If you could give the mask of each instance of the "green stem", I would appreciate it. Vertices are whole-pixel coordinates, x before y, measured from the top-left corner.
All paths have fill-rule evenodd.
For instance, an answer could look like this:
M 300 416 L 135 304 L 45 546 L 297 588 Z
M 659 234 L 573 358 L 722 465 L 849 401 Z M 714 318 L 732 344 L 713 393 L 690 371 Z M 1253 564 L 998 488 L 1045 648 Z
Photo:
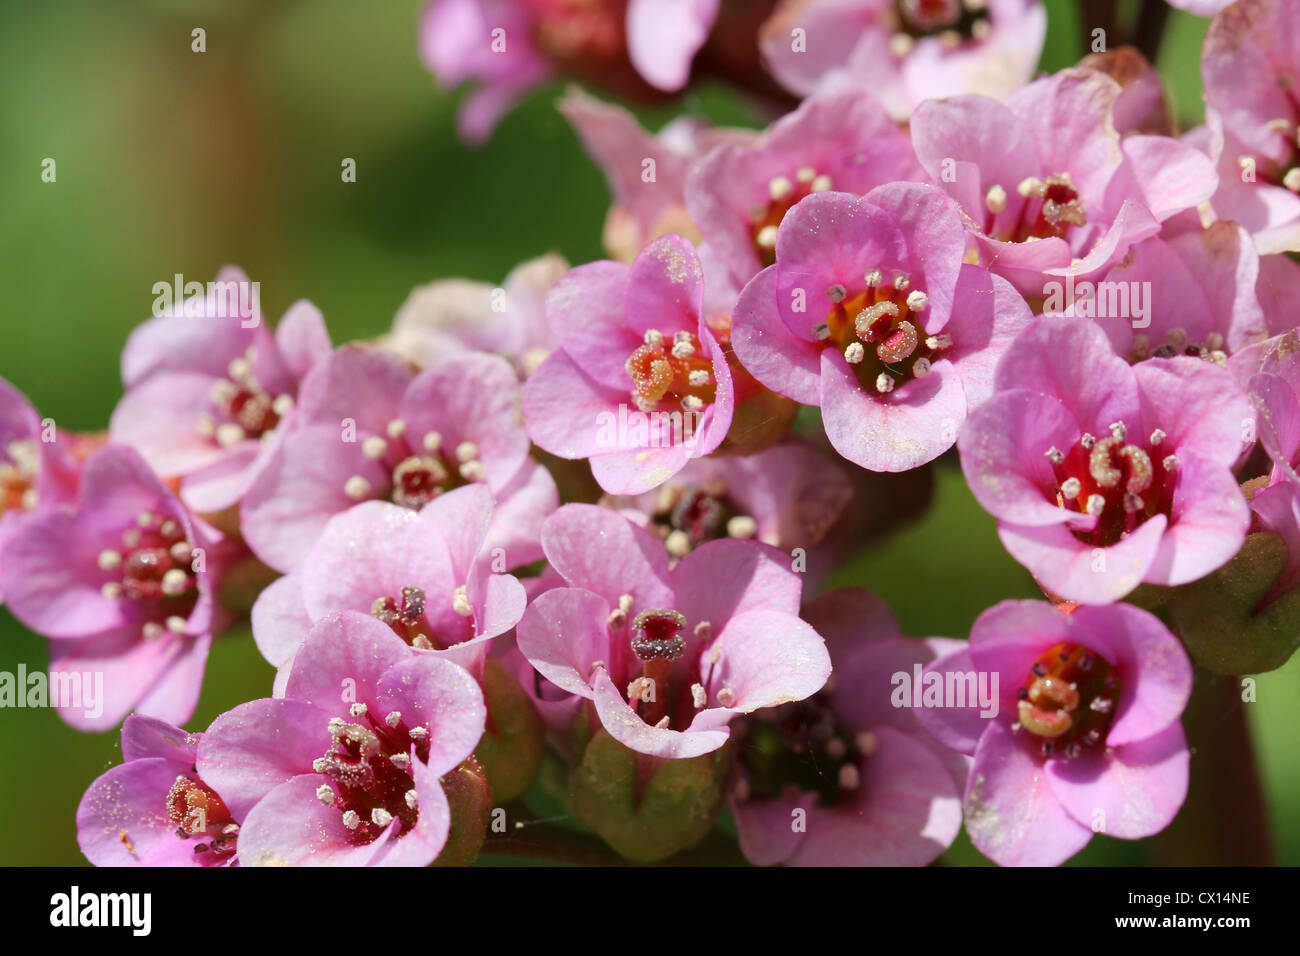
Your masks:
M 1265 800 L 1260 782 L 1238 678 L 1220 676 L 1198 669 L 1192 698 L 1182 720 L 1192 755 L 1188 796 L 1174 823 L 1152 840 L 1154 862 L 1160 865 L 1191 866 L 1267 866 L 1275 864 Z

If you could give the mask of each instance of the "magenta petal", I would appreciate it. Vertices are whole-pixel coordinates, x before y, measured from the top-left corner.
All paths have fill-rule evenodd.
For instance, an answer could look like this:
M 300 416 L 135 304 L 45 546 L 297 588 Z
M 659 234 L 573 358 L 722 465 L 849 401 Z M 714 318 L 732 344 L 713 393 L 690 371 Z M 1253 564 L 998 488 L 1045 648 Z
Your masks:
M 451 823 L 451 810 L 438 776 L 418 760 L 413 760 L 411 769 L 418 801 L 419 816 L 413 829 L 399 833 L 371 858 L 368 866 L 426 866 L 440 854 L 446 843 Z
M 320 310 L 309 301 L 301 300 L 292 304 L 278 323 L 275 333 L 276 344 L 289 373 L 295 380 L 301 380 L 318 363 L 328 357 L 331 351 L 330 337 Z
M 345 691 L 351 691 L 351 701 L 373 701 L 377 683 L 384 671 L 410 656 L 411 648 L 388 627 L 369 615 L 350 611 L 332 612 L 316 621 L 295 660 L 286 688 L 288 699 L 311 702 L 340 712 L 345 709 Z
M 691 61 L 707 38 L 717 15 L 719 0 L 630 0 L 627 6 L 627 31 L 628 53 L 632 63 L 646 81 L 661 90 L 674 91 L 681 89 L 689 78 Z
M 748 861 L 757 866 L 769 866 L 784 862 L 792 856 L 806 834 L 806 829 L 797 829 L 795 823 L 798 818 L 796 811 L 801 811 L 805 820 L 818 802 L 818 795 L 811 792 L 803 792 L 796 795 L 781 795 L 769 800 L 731 801 L 731 809 L 736 825 L 738 841 L 742 852 Z
M 547 559 L 571 587 L 586 589 L 602 597 L 611 608 L 617 606 L 621 595 L 631 594 L 639 607 L 668 607 L 671 600 L 666 552 L 661 541 L 609 509 L 585 504 L 570 504 L 558 509 L 543 526 L 542 543 Z
M 625 289 L 631 270 L 626 264 L 607 261 L 599 261 L 577 267 L 560 279 L 548 293 L 546 306 L 549 325 L 562 350 L 587 374 L 605 388 L 627 390 L 631 383 L 624 366 L 629 355 L 643 343 L 640 333 L 628 325 L 625 315 Z
M 1139 839 L 1151 836 L 1163 830 L 1176 816 L 1187 794 L 1190 758 L 1182 726 L 1177 721 L 1151 737 L 1114 747 L 1089 751 L 1072 760 L 1052 760 L 1047 762 L 1047 780 L 1052 793 L 1077 822 L 1098 832 L 1123 839 Z
M 685 556 L 670 572 L 670 581 L 676 600 L 676 608 L 692 622 L 709 621 L 716 635 L 738 610 L 743 612 L 770 610 L 798 616 L 802 583 L 800 574 L 792 569 L 790 556 L 773 548 L 753 542 L 733 539 L 719 539 L 706 542 Z
M 272 666 L 278 667 L 291 660 L 309 633 L 312 621 L 303 599 L 301 573 L 280 577 L 266 587 L 258 597 L 251 611 L 251 623 L 254 638 L 259 651 Z
M 129 762 L 140 759 L 160 757 L 186 767 L 193 763 L 195 749 L 202 735 L 198 733 L 191 734 L 167 722 L 152 717 L 136 714 L 127 717 L 122 726 L 121 745 L 123 762 Z
M 405 362 L 392 353 L 370 346 L 351 344 L 343 347 L 315 366 L 302 382 L 298 405 L 301 420 L 307 424 L 330 425 L 338 438 L 345 420 L 354 421 L 356 430 L 382 434 L 388 422 L 394 418 L 413 373 Z
M 1197 358 L 1185 356 L 1171 359 L 1152 359 L 1138 364 L 1133 370 L 1141 395 L 1144 422 L 1165 432 L 1169 446 L 1181 457 L 1187 452 L 1226 469 L 1234 465 L 1252 438 L 1254 416 L 1248 400 L 1229 371 Z
M 802 339 L 792 333 L 781 318 L 777 304 L 777 266 L 772 266 L 759 273 L 744 287 L 734 310 L 732 336 L 732 346 L 745 369 L 767 387 L 805 405 L 820 404 L 820 345 Z
M 1011 555 L 1033 573 L 1043 587 L 1066 599 L 1091 604 L 1104 604 L 1119 600 L 1144 580 L 1159 551 L 1168 522 L 1164 515 L 1157 514 L 1113 546 L 1095 548 L 1077 539 L 1065 525 L 1039 527 L 1005 524 L 999 525 L 999 536 Z
M 822 688 L 831 672 L 831 661 L 823 640 L 811 626 L 793 615 L 771 610 L 746 610 L 730 619 L 706 654 L 706 660 L 720 651 L 720 657 L 708 671 L 706 689 L 711 700 L 717 699 L 720 690 L 729 689 L 734 699 L 727 707 L 743 713 L 807 698 Z
M 1122 746 L 1154 735 L 1177 721 L 1187 704 L 1192 690 L 1193 674 L 1190 662 L 1180 643 L 1158 618 L 1144 610 L 1122 603 L 1107 607 L 1078 608 L 1071 618 L 1081 631 L 1075 640 L 1096 651 L 1117 667 L 1121 681 L 1120 694 L 1113 721 L 1106 738 L 1107 747 Z
M 558 349 L 549 355 L 527 380 L 523 390 L 524 419 L 528 437 L 545 451 L 566 459 L 590 458 L 611 451 L 603 441 L 601 422 L 630 403 L 631 380 L 623 370 L 624 381 L 621 388 L 612 388 L 601 384 L 587 374 L 585 368 L 563 350 Z
M 140 864 L 140 859 L 159 838 L 176 828 L 166 812 L 166 796 L 180 772 L 176 763 L 159 756 L 130 761 L 112 768 L 93 782 L 82 797 L 76 812 L 77 840 L 84 855 L 94 866 L 134 866 Z
M 966 829 L 975 847 L 1001 866 L 1057 866 L 1086 846 L 1093 832 L 1069 814 L 1052 791 L 1046 769 L 1030 751 L 1030 744 L 1012 734 L 1009 721 L 992 721 L 977 746 L 964 800 Z
M 434 526 L 418 513 L 390 503 L 369 500 L 335 516 L 329 521 L 301 571 L 302 595 L 308 617 L 315 620 L 329 612 L 350 610 L 369 615 L 375 599 L 387 596 L 400 597 L 404 586 L 419 586 L 431 602 L 439 595 L 449 595 L 457 585 L 447 548 Z
M 1047 497 L 1056 488 L 1056 478 L 1045 454 L 1050 448 L 1069 449 L 1079 440 L 1080 428 L 1068 411 L 1055 399 L 1027 389 L 1011 389 L 999 392 L 971 413 L 958 437 L 962 469 L 971 490 L 981 505 L 1000 520 L 1021 525 L 1058 525 L 1065 522 L 1067 513 Z
M 369 844 L 353 844 L 352 835 L 342 822 L 342 814 L 337 808 L 325 806 L 316 796 L 317 788 L 332 783 L 328 776 L 308 773 L 292 778 L 276 786 L 249 810 L 239 833 L 238 852 L 241 866 L 365 866 L 384 846 L 384 836 Z
M 448 661 L 429 655 L 401 659 L 385 671 L 376 688 L 373 702 L 380 713 L 399 711 L 406 726 L 424 726 L 430 731 L 427 767 L 436 778 L 451 771 L 472 753 L 483 734 L 487 713 L 482 692 L 478 684 L 466 670 Z
M 197 764 L 200 777 L 219 793 L 236 818 L 243 819 L 256 803 L 274 788 L 311 769 L 314 759 L 326 753 L 333 743 L 327 726 L 334 712 L 324 707 L 297 700 L 262 699 L 243 704 L 219 716 L 208 729 L 199 745 Z M 312 802 L 321 805 L 313 796 Z
M 827 349 L 822 352 L 822 413 L 827 436 L 841 456 L 869 470 L 880 472 L 902 472 L 930 462 L 952 446 L 967 410 L 960 377 L 948 360 L 937 360 L 926 377 L 910 380 L 885 395 L 867 393 L 844 358 L 837 350 Z
M 1218 463 L 1205 461 L 1199 455 L 1179 453 L 1178 481 L 1171 508 L 1171 521 L 1144 579 L 1153 584 L 1176 586 L 1201 578 L 1225 564 L 1240 550 L 1250 526 L 1250 509 L 1232 472 Z
M 517 646 L 537 671 L 549 681 L 569 693 L 588 698 L 592 696 L 590 677 L 597 663 L 612 664 L 608 620 L 611 605 L 597 594 L 578 588 L 556 588 L 537 596 L 526 610 L 517 627 Z
M 613 684 L 604 667 L 597 669 L 592 686 L 592 698 L 604 729 L 619 742 L 639 753 L 666 758 L 687 759 L 715 751 L 729 740 L 730 732 L 725 729 L 690 729 L 683 731 L 648 726 L 628 704 L 623 695 Z
M 702 306 L 703 288 L 703 274 L 699 259 L 691 243 L 679 235 L 669 234 L 655 240 L 645 247 L 637 257 L 628 275 L 624 293 L 624 309 L 628 324 L 635 333 L 642 335 L 653 328 L 670 340 L 675 332 L 684 331 L 695 335 Z
M 793 865 L 830 866 L 925 866 L 949 847 L 961 829 L 961 799 L 953 780 L 940 757 L 914 737 L 888 726 L 871 729 L 878 748 L 863 762 L 861 781 L 851 811 L 814 809 L 809 816 L 807 834 L 789 863 Z

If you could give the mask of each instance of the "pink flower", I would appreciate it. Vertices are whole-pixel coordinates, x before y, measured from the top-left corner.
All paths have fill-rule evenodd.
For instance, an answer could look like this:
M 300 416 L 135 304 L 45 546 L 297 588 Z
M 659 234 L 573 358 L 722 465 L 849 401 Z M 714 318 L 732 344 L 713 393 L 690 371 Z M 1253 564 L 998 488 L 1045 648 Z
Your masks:
M 736 735 L 744 742 L 737 750 L 738 777 L 730 800 L 741 848 L 751 863 L 802 866 L 892 866 L 929 864 L 953 842 L 961 827 L 960 788 L 965 782 L 965 759 L 932 742 L 910 710 L 890 706 L 892 678 L 965 646 L 961 642 L 940 638 L 922 640 L 900 637 L 896 620 L 884 602 L 859 589 L 828 592 L 806 605 L 804 617 L 825 636 L 836 672 L 826 688 L 809 698 L 764 711 L 743 722 Z
M 987 395 L 993 366 L 1009 339 L 1032 317 L 1026 304 L 1007 282 L 979 268 L 963 264 L 967 238 L 955 203 L 932 185 L 893 182 L 860 197 L 835 192 L 819 193 L 802 200 L 781 222 L 776 245 L 776 264 L 759 273 L 743 290 L 733 318 L 732 340 L 736 355 L 750 373 L 769 388 L 803 404 L 821 406 L 827 436 L 840 455 L 872 471 L 904 471 L 929 462 L 951 446 L 968 411 Z
M 1246 354 L 1241 363 L 1253 373 L 1251 349 L 1270 337 L 1270 320 L 1279 321 L 1277 315 L 1267 315 L 1259 300 L 1257 283 L 1262 263 L 1248 234 L 1234 223 L 1219 221 L 1208 227 L 1154 237 L 1134 246 L 1119 264 L 1108 270 L 1098 283 L 1077 283 L 1069 276 L 1051 288 L 1055 293 L 1044 302 L 1044 313 L 1061 313 L 1094 320 L 1105 331 L 1117 354 L 1134 363 L 1150 358 L 1191 355 L 1224 367 L 1234 367 L 1234 357 Z
M 1044 281 L 1069 274 L 1084 277 L 1118 262 L 1132 245 L 1159 232 L 1161 223 L 1209 198 L 1217 184 L 1213 167 L 1201 152 L 1168 137 L 1131 135 L 1121 140 L 1113 124 L 1115 102 L 1122 89 L 1107 75 L 1075 68 L 1044 77 L 1001 102 L 981 96 L 963 96 L 920 104 L 910 124 L 916 153 L 929 175 L 958 201 L 979 248 L 982 263 L 1013 281 L 1027 296 L 1045 295 Z
M 222 866 L 235 864 L 239 824 L 215 790 L 202 780 L 195 765 L 197 748 L 203 734 L 190 733 L 163 721 L 132 714 L 123 723 L 121 734 L 123 762 L 97 778 L 86 791 L 77 810 L 78 843 L 88 860 L 96 866 Z
M 595 478 L 609 494 L 637 494 L 658 486 L 691 460 L 717 449 L 731 424 L 733 408 L 732 378 L 723 350 L 702 316 L 704 276 L 693 246 L 680 236 L 669 235 L 650 243 L 631 266 L 607 260 L 573 269 L 552 288 L 547 305 L 549 321 L 559 346 L 525 383 L 524 407 L 529 437 L 544 450 L 565 459 L 589 458 Z
M 363 500 L 385 499 L 416 511 L 445 491 L 469 483 L 485 483 L 499 503 L 538 480 L 520 419 L 520 385 L 509 364 L 500 357 L 470 352 L 440 361 L 418 374 L 389 351 L 349 344 L 326 359 L 304 381 L 294 427 L 285 435 L 247 493 L 241 507 L 241 528 L 251 548 L 266 564 L 285 572 L 302 564 L 330 517 Z
M 984 675 L 1000 692 L 996 716 L 982 717 L 979 710 L 944 698 L 915 711 L 925 726 L 948 746 L 974 757 L 963 799 L 967 831 L 976 847 L 1000 865 L 1057 866 L 1084 847 L 1096 831 L 1125 840 L 1151 836 L 1171 823 L 1187 793 L 1189 754 L 1179 718 L 1192 691 L 1192 667 L 1180 643 L 1153 614 L 1127 604 L 1078 608 L 1067 615 L 1040 601 L 1005 601 L 984 612 L 973 625 L 969 645 L 926 666 L 922 683 L 948 689 Z
M 414 289 L 398 311 L 391 332 L 381 344 L 422 369 L 445 358 L 476 351 L 498 355 L 508 360 L 520 378 L 526 378 L 556 346 L 545 318 L 545 296 L 552 284 L 570 268 L 560 256 L 551 254 L 523 263 L 513 270 L 500 287 L 463 279 L 440 280 Z
M 367 501 L 331 518 L 301 567 L 265 588 L 252 610 L 253 634 L 264 657 L 287 677 L 293 660 L 315 623 L 332 612 L 348 610 L 372 614 L 411 646 L 445 656 L 478 675 L 490 640 L 514 627 L 525 609 L 524 587 L 511 575 L 491 573 L 493 564 L 503 567 L 529 563 L 541 557 L 538 535 L 542 520 L 555 506 L 553 485 L 550 501 L 528 516 L 510 512 L 495 516 L 490 492 L 481 485 L 469 485 L 439 496 L 417 512 L 388 502 Z
M 700 546 L 670 570 L 664 547 L 649 534 L 606 508 L 577 504 L 561 507 L 542 528 L 547 559 L 569 586 L 545 591 L 533 600 L 517 628 L 518 647 L 543 677 L 561 689 L 590 702 L 602 726 L 615 740 L 640 753 L 666 758 L 689 758 L 714 751 L 727 741 L 732 717 L 809 696 L 825 683 L 831 664 L 821 637 L 797 616 L 801 583 L 785 555 L 757 542 L 718 540 Z
M 632 63 L 644 79 L 654 87 L 671 92 L 683 88 L 689 79 L 692 59 L 706 41 L 717 17 L 720 0 L 627 0 L 627 31 L 628 53 Z
M 601 501 L 662 538 L 671 557 L 679 559 L 706 541 L 721 538 L 755 539 L 785 552 L 816 545 L 833 526 L 853 495 L 853 486 L 842 469 L 813 448 L 792 439 L 749 456 L 722 455 L 693 460 L 659 488 L 635 497 L 607 496 Z
M 60 707 L 60 717 L 79 729 L 102 730 L 115 725 L 131 710 L 179 724 L 193 714 L 211 641 L 229 620 L 215 602 L 218 581 L 233 556 L 231 543 L 187 510 L 132 449 L 112 444 L 94 453 L 86 463 L 77 501 L 37 511 L 19 524 L 5 543 L 0 568 L 0 587 L 13 614 L 29 628 L 51 639 L 51 674 L 103 675 L 103 698 L 96 714 L 80 707 Z
M 1202 58 L 1209 152 L 1219 169 L 1219 187 L 1211 203 L 1218 217 L 1235 220 L 1252 235 L 1261 254 L 1300 251 L 1300 174 L 1300 143 L 1297 139 L 1300 110 L 1293 91 L 1300 78 L 1300 39 L 1293 27 L 1300 12 L 1298 0 L 1241 0 L 1216 15 L 1207 32 Z
M 243 704 L 217 718 L 199 742 L 197 766 L 200 777 L 218 791 L 234 817 L 244 820 L 238 837 L 241 865 L 428 865 L 446 844 L 452 815 L 440 780 L 471 754 L 484 730 L 486 717 L 482 693 L 470 674 L 444 658 L 417 654 L 387 627 L 368 615 L 341 611 L 316 623 L 296 658 L 282 699 L 264 699 Z
M 1118 600 L 1142 582 L 1173 586 L 1196 580 L 1227 562 L 1243 544 L 1250 514 L 1231 470 L 1254 434 L 1250 405 L 1228 371 L 1193 357 L 1153 358 L 1132 367 L 1112 352 L 1105 335 L 1094 323 L 1079 319 L 1043 316 L 1024 331 L 1007 350 L 995 372 L 995 395 L 970 415 L 957 441 L 965 476 L 978 502 L 998 519 L 1000 537 L 1010 553 L 1036 576 L 1045 589 L 1070 600 L 1096 604 Z
M 52 420 L 45 422 L 24 395 L 4 379 L 0 379 L 0 551 L 20 520 L 37 509 L 69 501 L 75 497 L 79 478 L 79 467 L 66 432 L 60 441 L 60 431 Z M 0 569 L 0 603 L 4 601 L 3 573 Z
M 1255 375 L 1248 381 L 1248 393 L 1257 413 L 1260 443 L 1273 462 L 1272 483 L 1281 480 L 1300 483 L 1300 415 L 1300 339 L 1294 329 L 1268 342 Z
M 422 61 L 446 89 L 469 81 L 476 86 L 461 106 L 458 125 L 461 137 L 476 144 L 486 140 L 499 120 L 526 92 L 550 78 L 551 66 L 534 41 L 535 16 L 529 4 L 511 0 L 431 0 L 425 6 L 419 28 L 419 45 Z
M 229 266 L 221 271 L 205 297 L 193 297 L 141 325 L 131 334 L 122 357 L 122 378 L 127 390 L 113 414 L 109 430 L 113 441 L 134 446 L 161 477 L 181 479 L 181 497 L 191 509 L 204 513 L 220 511 L 237 503 L 269 459 L 282 430 L 281 423 L 291 417 L 301 380 L 314 365 L 330 353 L 330 340 L 318 309 L 304 300 L 289 308 L 273 336 L 258 313 L 239 300 L 249 281 L 242 271 Z
M 717 143 L 747 141 L 755 134 L 744 130 L 713 130 L 698 121 L 683 117 L 666 124 L 657 134 L 649 134 L 629 111 L 573 90 L 557 106 L 573 126 L 586 150 L 603 172 L 614 200 L 602 233 L 605 247 L 616 260 L 631 262 L 650 241 L 672 232 L 694 238 L 695 230 L 685 209 L 685 184 L 689 164 Z
M 778 228 L 787 212 L 809 194 L 830 190 L 861 195 L 884 183 L 925 178 L 908 139 L 869 92 L 857 87 L 811 96 L 799 108 L 777 121 L 756 142 L 720 144 L 691 167 L 686 183 L 686 205 L 703 238 L 702 258 L 718 263 L 717 277 L 730 290 L 738 290 L 765 266 L 774 263 Z
M 785 0 L 762 30 L 760 45 L 767 67 L 784 87 L 802 96 L 838 83 L 870 84 L 895 119 L 905 120 L 921 100 L 974 92 L 997 97 L 1013 93 L 1033 76 L 1046 33 L 1046 12 L 1038 0 L 990 0 L 986 3 L 912 0 Z

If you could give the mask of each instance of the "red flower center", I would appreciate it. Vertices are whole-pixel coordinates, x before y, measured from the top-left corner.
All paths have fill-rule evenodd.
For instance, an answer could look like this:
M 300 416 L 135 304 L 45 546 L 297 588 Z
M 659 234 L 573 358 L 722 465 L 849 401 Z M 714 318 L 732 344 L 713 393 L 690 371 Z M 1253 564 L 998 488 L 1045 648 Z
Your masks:
M 1113 667 L 1103 658 L 1077 644 L 1063 643 L 1054 646 L 1037 658 L 1017 695 L 1017 729 L 1025 731 L 1041 739 L 1041 753 L 1045 756 L 1075 757 L 1085 748 L 1103 742 L 1112 721 L 1119 692 L 1118 676 Z
M 102 594 L 111 599 L 126 599 L 137 603 L 144 613 L 143 637 L 154 640 L 166 632 L 185 633 L 188 618 L 198 601 L 197 577 L 198 557 L 181 523 L 146 511 L 139 516 L 137 526 L 122 534 L 120 550 L 110 548 L 102 550 L 98 557 L 99 568 L 112 576 L 101 585 Z
M 313 763 L 313 771 L 330 777 L 334 784 L 323 784 L 316 793 L 323 804 L 339 810 L 354 843 L 368 844 L 378 837 L 395 819 L 400 821 L 399 832 L 408 832 L 418 821 L 418 800 L 410 767 L 412 758 L 427 762 L 429 751 L 429 730 L 423 726 L 407 726 L 400 712 L 392 711 L 379 720 L 370 714 L 365 704 L 355 703 L 351 708 L 352 723 L 335 716 L 328 724 L 332 742 L 330 749 Z
M 670 342 L 661 332 L 652 329 L 646 332 L 644 343 L 631 354 L 624 365 L 633 384 L 632 399 L 637 408 L 645 412 L 658 411 L 664 403 L 692 412 L 698 412 L 715 401 L 716 389 L 711 360 L 706 356 L 696 335 L 686 331 L 677 331 Z
M 464 441 L 453 448 L 445 447 L 441 433 L 431 431 L 419 436 L 408 435 L 406 422 L 400 418 L 387 423 L 385 435 L 371 435 L 362 441 L 362 452 L 366 457 L 383 465 L 389 474 L 386 487 L 378 488 L 361 475 L 352 475 L 344 484 L 344 494 L 356 501 L 386 497 L 393 503 L 417 511 L 443 493 L 470 482 L 485 480 L 485 468 L 479 460 L 479 450 L 473 442 Z
M 1173 453 L 1162 456 L 1158 450 L 1167 437 L 1163 431 L 1156 429 L 1144 445 L 1131 441 L 1123 421 L 1110 425 L 1111 435 L 1099 439 L 1087 432 L 1066 453 L 1052 446 L 1045 454 L 1053 468 L 1057 483 L 1054 492 L 1055 503 L 1064 509 L 1098 516 L 1094 530 L 1075 532 L 1079 539 L 1098 546 L 1112 546 L 1155 514 L 1170 514 L 1177 481 L 1178 459 Z
M 197 778 L 178 774 L 166 797 L 166 808 L 169 820 L 177 825 L 176 836 L 186 840 L 195 839 L 192 852 L 208 865 L 224 862 L 236 853 L 238 827 L 226 806 L 217 793 Z
M 31 509 L 37 505 L 37 493 L 34 486 L 40 467 L 39 453 L 35 440 L 28 438 L 10 442 L 0 450 L 0 513 L 13 509 Z

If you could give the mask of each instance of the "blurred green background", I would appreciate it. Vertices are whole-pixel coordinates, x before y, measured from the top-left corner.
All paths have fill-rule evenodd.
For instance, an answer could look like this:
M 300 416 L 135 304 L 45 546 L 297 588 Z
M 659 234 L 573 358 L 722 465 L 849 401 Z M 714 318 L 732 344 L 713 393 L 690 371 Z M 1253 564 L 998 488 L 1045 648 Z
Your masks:
M 178 273 L 204 282 L 230 261 L 260 281 L 265 312 L 276 318 L 297 298 L 311 298 L 323 311 L 336 341 L 382 333 L 412 286 L 450 275 L 498 282 L 518 261 L 556 248 L 574 263 L 601 257 L 599 237 L 608 198 L 603 181 L 551 105 L 560 87 L 540 90 L 506 119 L 485 149 L 468 150 L 454 138 L 454 98 L 439 93 L 418 60 L 415 31 L 421 0 L 212 0 L 50 0 L 41 4 L 0 4 L 0 295 L 0 372 L 66 429 L 101 430 L 120 392 L 117 358 L 128 331 L 149 314 L 153 284 Z M 1032 583 L 997 543 L 992 520 L 975 505 L 951 461 L 940 464 L 936 502 L 929 516 L 837 576 L 837 583 L 865 584 L 891 601 L 909 634 L 965 636 L 976 615 L 998 599 L 1036 595 Z M 84 864 L 75 842 L 74 810 L 87 784 L 121 759 L 116 734 L 86 735 L 68 728 L 50 711 L 4 710 L 0 720 L 0 864 Z M 1258 702 L 1249 706 L 1281 862 L 1300 863 L 1300 769 L 1295 728 L 1300 708 L 1300 660 L 1259 680 Z M 272 674 L 244 630 L 216 643 L 192 730 L 239 702 L 269 694 Z M 1174 12 L 1160 60 L 1178 115 L 1194 123 L 1200 112 L 1198 53 L 1206 22 Z M 1055 0 L 1043 68 L 1057 69 L 1078 59 L 1081 14 L 1072 2 Z M 45 666 L 45 644 L 0 609 L 0 670 Z M 755 121 L 724 89 L 707 88 L 687 98 L 686 107 L 721 123 Z M 1138 864 L 1152 860 L 1147 846 L 1099 838 L 1074 862 Z M 963 839 L 947 857 L 952 862 L 985 862 Z M 191 53 L 191 29 L 206 29 L 207 53 Z M 57 162 L 57 183 L 41 182 L 42 160 Z M 341 182 L 341 162 L 356 160 L 357 182 Z M 642 114 L 657 127 L 669 113 Z

